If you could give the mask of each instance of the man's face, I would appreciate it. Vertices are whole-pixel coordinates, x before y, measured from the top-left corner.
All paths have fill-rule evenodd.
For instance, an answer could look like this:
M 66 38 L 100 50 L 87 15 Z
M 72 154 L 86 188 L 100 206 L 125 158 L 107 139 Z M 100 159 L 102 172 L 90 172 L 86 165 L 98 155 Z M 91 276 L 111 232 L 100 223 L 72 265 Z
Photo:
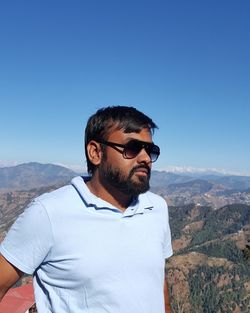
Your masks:
M 151 171 L 151 160 L 147 152 L 143 149 L 133 158 L 124 158 L 123 153 L 122 155 L 123 148 L 119 147 L 115 148 L 109 146 L 105 146 L 103 157 L 98 169 L 100 177 L 103 181 L 127 195 L 132 196 L 136 196 L 147 191 L 150 188 L 149 183 Z M 139 133 L 125 133 L 121 130 L 116 130 L 111 133 L 107 140 L 109 142 L 120 144 L 125 144 L 134 139 L 150 143 L 152 142 L 151 132 L 146 128 Z

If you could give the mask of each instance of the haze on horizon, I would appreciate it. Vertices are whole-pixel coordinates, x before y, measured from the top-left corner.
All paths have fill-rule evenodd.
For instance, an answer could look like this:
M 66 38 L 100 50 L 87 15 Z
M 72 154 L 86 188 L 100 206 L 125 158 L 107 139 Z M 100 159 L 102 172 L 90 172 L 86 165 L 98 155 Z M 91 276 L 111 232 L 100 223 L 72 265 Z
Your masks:
M 187 167 L 183 167 L 177 166 L 169 165 L 164 168 L 154 168 L 151 170 L 162 171 L 176 174 L 185 175 L 193 175 L 198 176 L 213 175 L 240 176 L 250 176 L 250 173 L 246 172 L 243 172 L 228 170 L 220 168 L 209 168 Z M 47 164 L 52 164 L 64 167 L 72 170 L 77 173 L 81 174 L 83 173 L 87 173 L 87 168 L 88 167 L 75 164 L 74 165 L 59 163 L 49 163 L 47 162 L 43 163 L 34 161 L 22 162 L 21 163 L 17 162 L 5 162 L 0 160 L 0 168 L 10 167 L 14 167 L 19 165 L 32 163 Z

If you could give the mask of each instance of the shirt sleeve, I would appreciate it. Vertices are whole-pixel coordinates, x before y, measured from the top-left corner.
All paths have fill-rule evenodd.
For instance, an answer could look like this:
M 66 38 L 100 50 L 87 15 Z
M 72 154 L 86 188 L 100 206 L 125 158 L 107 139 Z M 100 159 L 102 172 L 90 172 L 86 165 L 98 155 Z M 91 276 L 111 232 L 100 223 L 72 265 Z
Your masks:
M 164 221 L 164 243 L 163 250 L 164 256 L 165 258 L 169 258 L 173 254 L 171 236 L 171 232 L 169 222 L 169 215 L 167 203 L 166 203 L 164 199 L 163 213 L 164 215 L 163 223 Z
M 0 247 L 0 253 L 13 265 L 23 272 L 29 274 L 33 274 L 34 272 L 45 259 L 50 250 L 53 243 L 53 236 L 49 218 L 45 209 L 39 201 L 33 201 L 17 219 L 10 229 Z

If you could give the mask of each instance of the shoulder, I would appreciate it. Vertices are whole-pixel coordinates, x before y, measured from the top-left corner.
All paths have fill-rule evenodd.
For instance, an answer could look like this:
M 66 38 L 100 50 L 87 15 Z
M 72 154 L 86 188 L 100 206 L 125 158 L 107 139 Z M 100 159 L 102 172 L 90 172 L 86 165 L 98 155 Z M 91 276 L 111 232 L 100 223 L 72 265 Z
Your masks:
M 45 193 L 37 197 L 33 200 L 33 204 L 36 204 L 43 207 L 47 212 L 57 211 L 57 209 L 59 209 L 63 212 L 63 208 L 69 208 L 69 206 L 73 206 L 74 207 L 82 204 L 78 195 L 74 188 L 71 184 L 69 184 L 48 193 Z
M 73 189 L 71 185 L 66 185 L 62 187 L 47 193 L 45 193 L 35 198 L 34 200 L 43 203 L 55 202 L 60 202 L 64 200 L 69 197 L 72 193 L 72 189 Z

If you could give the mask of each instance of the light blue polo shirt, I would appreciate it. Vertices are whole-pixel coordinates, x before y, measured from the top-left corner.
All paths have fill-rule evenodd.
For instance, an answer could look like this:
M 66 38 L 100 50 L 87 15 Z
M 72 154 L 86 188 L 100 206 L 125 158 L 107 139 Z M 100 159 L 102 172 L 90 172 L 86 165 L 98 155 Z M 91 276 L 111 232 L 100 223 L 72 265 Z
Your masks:
M 71 184 L 36 198 L 16 221 L 0 246 L 0 252 L 8 261 L 25 273 L 34 274 L 34 283 L 36 303 L 40 313 L 129 313 L 165 313 L 163 291 L 165 258 L 172 256 L 170 232 L 168 221 L 168 210 L 164 199 L 157 195 L 150 192 L 142 194 L 123 212 L 110 204 L 92 194 L 84 182 L 83 177 L 74 177 Z

